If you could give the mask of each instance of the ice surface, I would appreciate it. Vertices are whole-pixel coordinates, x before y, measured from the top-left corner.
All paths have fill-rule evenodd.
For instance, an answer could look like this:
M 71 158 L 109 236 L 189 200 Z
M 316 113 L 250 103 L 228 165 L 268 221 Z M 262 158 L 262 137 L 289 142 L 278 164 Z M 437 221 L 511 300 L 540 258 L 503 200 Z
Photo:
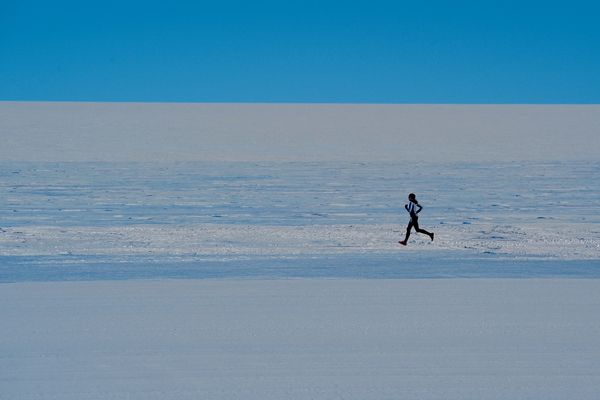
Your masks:
M 600 114 L 598 106 L 205 105 L 30 103 L 0 103 L 0 399 L 436 399 L 596 399 L 600 390 L 599 281 L 600 275 Z M 407 248 L 399 246 L 408 219 L 403 207 L 408 192 L 416 192 L 423 206 L 420 225 L 437 233 L 435 242 L 414 233 Z
M 600 111 L 597 105 L 378 105 L 26 103 L 0 102 L 0 281 L 159 277 L 258 276 L 336 276 L 419 277 L 419 266 L 423 276 L 573 275 L 597 276 L 600 257 L 600 163 Z M 435 243 L 414 234 L 408 248 L 398 248 L 407 220 L 403 206 L 408 192 L 416 192 L 425 208 L 420 225 L 437 233 Z M 358 273 L 360 264 L 374 267 Z
M 600 392 L 600 280 L 554 279 L 351 280 L 312 279 L 306 280 L 209 280 L 24 283 L 1 285 L 0 298 L 2 321 L 0 328 L 0 398 L 25 400 L 42 399 L 79 400 L 106 399 L 258 399 L 422 399 L 496 399 L 595 400 Z
M 350 161 L 435 162 L 549 160 L 597 160 L 600 149 L 600 105 L 465 105 L 241 104 L 77 103 L 22 103 L 0 102 L 0 159 L 10 161 L 216 161 L 321 161 L 325 160 Z
M 6 162 L 0 164 L 1 187 L 0 208 L 0 282 L 38 279 L 106 279 L 134 277 L 283 276 L 371 276 L 376 277 L 422 276 L 528 276 L 567 275 L 598 276 L 600 255 L 600 164 L 587 162 L 455 163 L 412 164 L 408 174 L 398 173 L 406 167 L 403 163 L 287 162 L 241 163 L 222 162 L 164 163 L 27 163 Z M 403 208 L 408 192 L 416 192 L 424 207 L 420 225 L 437 233 L 435 242 L 414 233 L 407 248 L 397 245 L 405 230 L 408 216 Z M 370 268 L 360 272 L 359 264 Z

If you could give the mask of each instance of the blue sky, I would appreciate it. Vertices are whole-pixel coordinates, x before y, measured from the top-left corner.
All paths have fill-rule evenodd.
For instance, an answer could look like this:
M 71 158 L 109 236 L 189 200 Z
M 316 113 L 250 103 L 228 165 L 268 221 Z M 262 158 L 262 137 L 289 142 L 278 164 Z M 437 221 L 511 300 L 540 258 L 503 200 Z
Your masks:
M 600 7 L 591 1 L 363 1 L 108 1 L 52 1 L 0 0 L 0 100 L 41 101 L 256 102 L 379 103 L 600 103 Z

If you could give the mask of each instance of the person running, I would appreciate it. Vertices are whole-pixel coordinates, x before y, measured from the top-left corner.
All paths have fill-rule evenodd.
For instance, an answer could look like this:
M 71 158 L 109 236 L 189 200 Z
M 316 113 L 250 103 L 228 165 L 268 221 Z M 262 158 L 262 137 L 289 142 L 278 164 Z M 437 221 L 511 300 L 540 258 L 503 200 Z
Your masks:
M 417 232 L 427 234 L 431 238 L 432 242 L 434 238 L 434 234 L 432 231 L 431 233 L 423 229 L 420 229 L 418 223 L 418 218 L 417 214 L 422 210 L 422 206 L 418 202 L 414 193 L 410 193 L 408 197 L 409 202 L 405 205 L 405 209 L 409 212 L 410 216 L 410 220 L 407 227 L 405 239 L 398 242 L 402 245 L 407 245 L 407 241 L 410 235 L 413 226 Z

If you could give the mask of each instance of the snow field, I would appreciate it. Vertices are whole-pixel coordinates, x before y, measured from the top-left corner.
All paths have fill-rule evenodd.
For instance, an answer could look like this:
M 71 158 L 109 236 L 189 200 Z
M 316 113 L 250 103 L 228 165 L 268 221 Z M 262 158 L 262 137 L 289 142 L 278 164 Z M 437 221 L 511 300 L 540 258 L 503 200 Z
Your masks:
M 514 226 L 476 223 L 467 225 L 439 225 L 426 227 L 437 235 L 433 243 L 427 237 L 413 232 L 408 247 L 399 248 L 397 241 L 404 238 L 405 229 L 404 225 L 378 224 L 281 226 L 234 224 L 160 225 L 97 226 L 93 227 L 79 226 L 58 227 L 54 226 L 29 226 L 14 228 L 5 228 L 0 234 L 0 256 L 49 256 L 60 255 L 93 256 L 129 256 L 142 255 L 148 258 L 174 256 L 193 258 L 228 259 L 250 257 L 271 257 L 323 255 L 338 255 L 362 253 L 379 254 L 426 251 L 432 254 L 451 251 L 460 252 L 472 257 L 483 254 L 508 257 L 514 259 L 533 257 L 538 258 L 570 260 L 597 260 L 600 256 L 600 233 L 593 224 L 537 224 Z
M 30 283 L 4 284 L 0 293 L 0 306 L 3 322 L 0 326 L 0 374 L 2 399 L 209 399 L 416 399 L 595 399 L 600 389 L 600 280 L 558 279 L 345 280 L 300 280 L 179 280 Z
M 124 258 L 143 257 L 144 262 L 158 263 L 172 258 L 189 261 L 274 260 L 292 257 L 369 255 L 374 257 L 395 254 L 422 254 L 445 263 L 449 254 L 463 259 L 516 260 L 534 259 L 599 262 L 600 258 L 600 165 L 596 162 L 565 162 L 471 163 L 440 163 L 411 165 L 410 174 L 403 173 L 405 163 L 297 162 L 265 162 L 113 163 L 91 162 L 60 163 L 0 162 L 0 258 L 42 263 L 57 257 L 76 257 L 81 264 L 95 263 L 99 256 L 105 263 L 118 262 Z M 403 238 L 408 217 L 403 207 L 408 192 L 416 192 L 424 208 L 420 221 L 421 226 L 436 233 L 436 241 L 414 234 L 408 247 L 400 249 L 396 242 Z

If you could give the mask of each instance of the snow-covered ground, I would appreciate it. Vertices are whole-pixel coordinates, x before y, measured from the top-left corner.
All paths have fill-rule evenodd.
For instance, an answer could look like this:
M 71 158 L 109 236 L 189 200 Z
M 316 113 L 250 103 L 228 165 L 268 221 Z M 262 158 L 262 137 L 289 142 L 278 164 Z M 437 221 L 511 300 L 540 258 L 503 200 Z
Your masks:
M 217 161 L 318 161 L 327 160 L 346 161 L 439 162 L 536 160 L 534 161 L 596 159 L 600 148 L 600 105 L 487 105 L 435 104 L 421 105 L 399 104 L 259 104 L 87 103 L 0 102 L 0 160 L 13 161 Z
M 298 280 L 183 280 L 22 283 L 1 285 L 0 296 L 1 323 L 0 328 L 0 398 L 25 400 L 158 399 L 395 399 L 545 399 L 596 399 L 600 389 L 600 279 L 517 279 L 384 280 L 302 279 Z
M 600 164 L 595 162 L 515 163 L 439 163 L 410 165 L 408 174 L 397 173 L 407 167 L 401 163 L 231 163 L 227 162 L 155 163 L 21 163 L 0 163 L 1 188 L 0 207 L 0 281 L 40 280 L 234 276 L 242 277 L 333 276 L 419 277 L 430 276 L 497 276 L 509 271 L 508 276 L 600 276 Z M 400 247 L 397 242 L 403 237 L 408 216 L 403 208 L 408 192 L 416 192 L 424 207 L 420 220 L 421 226 L 436 232 L 436 241 L 413 233 L 408 247 Z M 431 267 L 448 266 L 445 270 L 431 271 Z M 514 264 L 525 266 L 515 274 Z
M 297 105 L 0 103 L 0 399 L 507 399 L 596 399 L 600 390 L 600 166 L 600 106 Z M 408 219 L 403 206 L 409 193 L 414 191 L 424 207 L 419 224 L 436 233 L 435 242 L 414 233 L 407 248 L 399 245 Z

